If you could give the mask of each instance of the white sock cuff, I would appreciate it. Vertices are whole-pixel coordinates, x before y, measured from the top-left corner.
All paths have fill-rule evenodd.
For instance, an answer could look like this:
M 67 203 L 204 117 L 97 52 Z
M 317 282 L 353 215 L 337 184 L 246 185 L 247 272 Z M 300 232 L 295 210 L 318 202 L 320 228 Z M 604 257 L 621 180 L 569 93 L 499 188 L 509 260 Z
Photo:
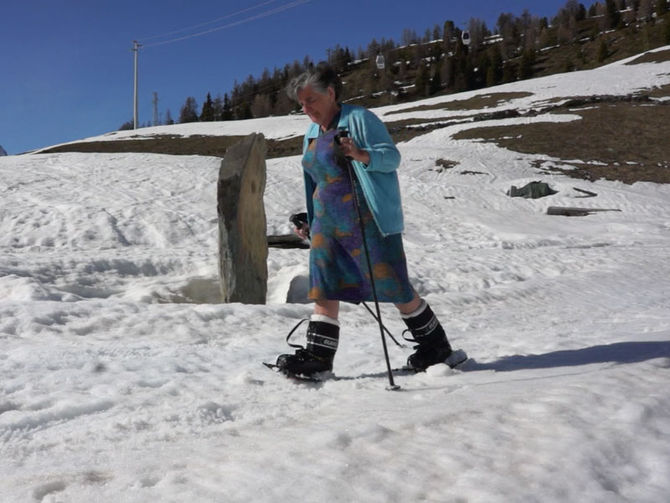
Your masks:
M 340 327 L 339 321 L 336 319 L 334 319 L 325 315 L 317 314 L 312 314 L 310 318 L 310 321 L 327 323 L 335 326 Z
M 421 299 L 421 303 L 417 309 L 414 312 L 406 314 L 401 314 L 401 318 L 406 319 L 413 318 L 420 315 L 428 306 L 427 302 L 423 299 Z

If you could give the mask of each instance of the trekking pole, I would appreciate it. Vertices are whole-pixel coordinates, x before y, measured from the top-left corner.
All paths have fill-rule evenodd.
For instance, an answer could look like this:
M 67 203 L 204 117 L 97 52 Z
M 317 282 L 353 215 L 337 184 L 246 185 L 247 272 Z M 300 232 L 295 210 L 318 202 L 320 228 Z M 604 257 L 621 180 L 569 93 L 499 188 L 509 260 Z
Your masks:
M 384 332 L 386 333 L 386 336 L 390 338 L 397 346 L 401 348 L 405 348 L 406 346 L 399 342 L 397 340 L 384 324 L 382 324 Z M 362 304 L 365 308 L 372 316 L 375 320 L 375 321 L 379 321 L 376 316 L 372 309 L 368 306 L 366 302 L 362 302 Z
M 351 159 L 347 157 L 346 160 L 348 174 L 351 185 L 354 204 L 356 210 L 360 228 L 365 257 L 369 274 L 372 293 L 376 312 L 376 316 L 379 326 L 384 356 L 387 369 L 389 384 L 388 390 L 401 390 L 400 386 L 395 384 L 389 358 L 388 351 L 377 294 L 370 257 L 360 205 L 356 189 L 356 186 Z M 348 131 L 340 129 L 335 138 L 338 145 L 340 144 L 340 138 L 348 136 Z

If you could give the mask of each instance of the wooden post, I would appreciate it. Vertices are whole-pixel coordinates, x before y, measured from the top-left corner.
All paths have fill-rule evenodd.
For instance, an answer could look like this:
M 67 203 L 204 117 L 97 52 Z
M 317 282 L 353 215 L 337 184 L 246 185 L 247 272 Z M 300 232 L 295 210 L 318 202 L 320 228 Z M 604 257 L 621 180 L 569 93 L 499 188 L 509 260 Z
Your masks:
M 263 134 L 251 134 L 227 150 L 220 169 L 217 190 L 217 206 L 219 222 L 219 264 L 220 280 L 223 303 L 238 302 L 252 304 L 265 304 L 267 289 L 267 266 L 268 246 L 266 234 L 266 219 L 263 201 L 266 178 L 266 144 Z

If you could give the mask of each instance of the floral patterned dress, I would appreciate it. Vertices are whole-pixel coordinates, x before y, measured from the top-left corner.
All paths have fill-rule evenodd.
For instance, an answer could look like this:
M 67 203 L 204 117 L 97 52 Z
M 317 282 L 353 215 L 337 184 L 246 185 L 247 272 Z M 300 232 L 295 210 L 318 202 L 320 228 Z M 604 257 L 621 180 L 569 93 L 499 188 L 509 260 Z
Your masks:
M 337 131 L 332 129 L 311 140 L 302 159 L 303 168 L 317 186 L 313 194 L 314 215 L 311 223 L 310 280 L 309 298 L 313 300 L 338 300 L 356 303 L 373 299 L 369 274 L 352 186 L 346 163 L 335 141 Z M 369 209 L 359 183 L 355 181 L 355 188 L 362 216 L 378 300 L 382 302 L 407 303 L 415 296 L 408 278 L 405 254 L 400 233 L 384 237 L 380 232 Z

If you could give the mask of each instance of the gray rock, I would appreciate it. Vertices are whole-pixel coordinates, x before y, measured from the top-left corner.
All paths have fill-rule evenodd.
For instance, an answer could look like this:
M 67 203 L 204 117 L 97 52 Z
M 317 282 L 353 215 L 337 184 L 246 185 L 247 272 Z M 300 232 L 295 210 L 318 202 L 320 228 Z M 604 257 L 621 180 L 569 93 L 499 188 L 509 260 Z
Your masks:
M 228 149 L 222 162 L 219 174 L 217 194 L 219 225 L 219 267 L 222 297 L 225 303 L 238 302 L 252 304 L 265 304 L 267 289 L 267 265 L 268 247 L 266 233 L 266 219 L 263 201 L 266 178 L 266 144 L 263 134 L 251 134 Z
M 1 145 L 0 146 L 0 156 L 7 156 L 7 152 L 5 151 Z

